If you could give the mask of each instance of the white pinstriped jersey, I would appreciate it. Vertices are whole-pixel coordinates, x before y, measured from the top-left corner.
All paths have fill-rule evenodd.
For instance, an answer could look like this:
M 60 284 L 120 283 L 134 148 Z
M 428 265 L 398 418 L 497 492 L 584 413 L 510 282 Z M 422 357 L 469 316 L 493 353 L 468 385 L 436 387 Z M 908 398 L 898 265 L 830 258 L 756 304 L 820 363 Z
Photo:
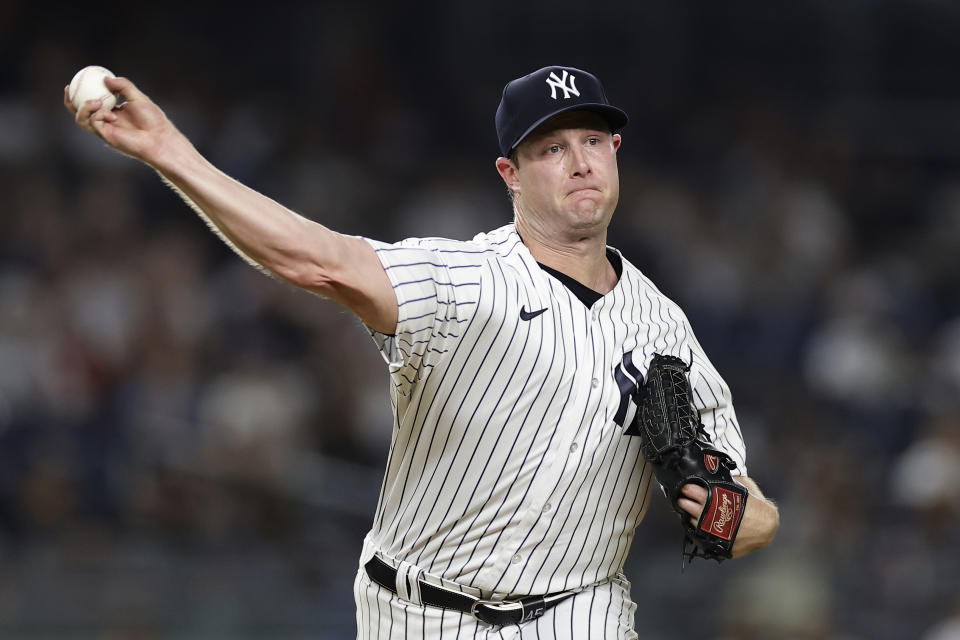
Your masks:
M 654 351 L 692 360 L 691 379 L 695 401 L 715 446 L 730 454 L 739 467 L 734 473 L 746 475 L 744 445 L 726 384 L 708 360 L 681 310 L 624 258 L 618 285 L 590 307 L 536 262 L 511 224 L 465 242 L 442 239 L 409 239 L 393 245 L 370 240 L 398 296 L 399 318 L 395 335 L 371 333 L 389 365 L 395 426 L 383 485 L 368 544 L 390 558 L 412 564 L 431 575 L 502 596 L 555 593 L 604 580 L 622 569 L 635 529 L 645 513 L 653 480 L 651 468 L 643 461 L 637 437 L 623 435 L 636 410 L 630 392 L 644 373 Z

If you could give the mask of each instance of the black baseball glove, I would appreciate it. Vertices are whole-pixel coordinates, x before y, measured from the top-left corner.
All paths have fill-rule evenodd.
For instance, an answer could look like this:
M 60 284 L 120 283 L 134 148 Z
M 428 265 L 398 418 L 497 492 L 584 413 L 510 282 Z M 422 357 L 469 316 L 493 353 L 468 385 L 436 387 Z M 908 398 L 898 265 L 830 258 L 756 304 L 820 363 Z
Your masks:
M 730 557 L 746 504 L 748 490 L 733 479 L 730 472 L 736 465 L 727 454 L 711 447 L 709 438 L 691 401 L 692 392 L 688 374 L 690 367 L 677 357 L 654 354 L 644 382 L 637 390 L 637 415 L 626 433 L 640 436 L 643 455 L 653 466 L 656 478 L 675 511 L 679 512 L 684 529 L 683 554 L 684 560 L 696 557 L 711 558 L 720 561 Z M 696 526 L 691 525 L 690 515 L 678 506 L 682 486 L 690 481 L 703 486 L 708 492 L 706 505 Z

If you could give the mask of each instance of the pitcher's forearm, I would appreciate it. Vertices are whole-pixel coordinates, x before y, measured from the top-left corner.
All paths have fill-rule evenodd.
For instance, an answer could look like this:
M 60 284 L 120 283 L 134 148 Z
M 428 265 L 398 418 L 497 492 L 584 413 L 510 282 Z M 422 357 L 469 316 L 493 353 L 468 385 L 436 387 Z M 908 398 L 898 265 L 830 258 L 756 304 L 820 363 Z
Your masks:
M 395 329 L 398 315 L 397 300 L 390 281 L 373 247 L 362 238 L 338 234 L 289 210 L 273 200 L 243 185 L 217 169 L 205 159 L 172 123 L 157 105 L 128 79 L 122 78 L 104 78 L 104 86 L 124 97 L 122 107 L 112 110 L 103 108 L 100 100 L 86 101 L 79 109 L 69 97 L 69 87 L 64 87 L 64 105 L 81 128 L 101 138 L 114 149 L 148 164 L 160 174 L 231 248 L 252 264 L 277 275 L 300 287 L 325 296 L 344 305 L 375 330 L 389 334 Z
M 187 139 L 178 133 L 175 138 L 167 143 L 150 164 L 197 211 L 228 245 L 248 261 L 300 286 L 313 289 L 320 280 L 324 259 L 335 259 L 334 232 L 291 211 L 278 203 L 231 178 L 215 167 L 200 154 Z
M 763 495 L 758 486 L 753 480 L 745 476 L 737 476 L 736 480 L 747 487 L 749 491 L 744 517 L 739 530 L 733 550 L 733 557 L 741 557 L 771 544 L 779 528 L 780 517 L 777 506 Z

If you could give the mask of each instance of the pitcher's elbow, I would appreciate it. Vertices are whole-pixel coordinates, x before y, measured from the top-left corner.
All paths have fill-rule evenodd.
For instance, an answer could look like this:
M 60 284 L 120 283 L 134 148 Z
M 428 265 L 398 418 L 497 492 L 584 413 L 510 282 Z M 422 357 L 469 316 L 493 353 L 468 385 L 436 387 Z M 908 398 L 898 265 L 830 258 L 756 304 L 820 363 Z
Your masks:
M 327 294 L 335 287 L 335 279 L 327 268 L 315 264 L 302 262 L 291 264 L 291 263 L 271 265 L 269 269 L 279 277 L 299 288 L 323 295 Z

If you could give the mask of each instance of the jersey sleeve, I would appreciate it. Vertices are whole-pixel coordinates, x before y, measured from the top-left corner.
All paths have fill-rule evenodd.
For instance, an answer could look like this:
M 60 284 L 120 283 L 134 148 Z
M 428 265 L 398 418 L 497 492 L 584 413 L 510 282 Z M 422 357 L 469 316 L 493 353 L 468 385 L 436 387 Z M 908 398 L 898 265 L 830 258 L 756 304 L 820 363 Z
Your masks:
M 690 331 L 688 344 L 692 361 L 690 380 L 693 393 L 693 403 L 700 412 L 701 419 L 714 447 L 730 455 L 738 467 L 731 473 L 735 475 L 747 475 L 745 444 L 732 402 L 732 394 L 730 388 L 706 355 L 702 347 Z
M 374 248 L 392 285 L 398 304 L 398 320 L 395 334 L 389 335 L 368 329 L 389 368 L 391 379 L 399 393 L 406 396 L 419 381 L 428 375 L 438 359 L 448 352 L 462 333 L 475 310 L 480 277 L 478 273 L 482 262 L 475 254 L 439 247 L 423 239 L 409 239 L 393 244 L 366 239 Z

